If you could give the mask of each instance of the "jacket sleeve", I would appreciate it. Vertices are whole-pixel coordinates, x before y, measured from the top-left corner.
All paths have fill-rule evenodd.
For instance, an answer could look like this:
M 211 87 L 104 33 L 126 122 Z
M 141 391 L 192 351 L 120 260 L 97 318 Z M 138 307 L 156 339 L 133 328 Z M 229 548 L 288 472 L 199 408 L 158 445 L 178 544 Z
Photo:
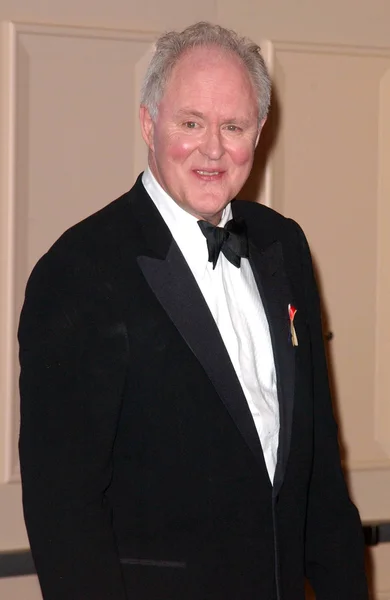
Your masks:
M 45 600 L 126 600 L 126 595 L 112 527 L 110 510 L 105 498 L 105 491 L 109 485 L 112 473 L 112 453 L 124 384 L 127 350 L 125 329 L 115 318 L 110 285 L 101 278 L 97 268 L 85 259 L 75 260 L 51 250 L 37 265 L 29 279 L 19 329 L 21 375 L 20 380 L 21 405 L 20 454 L 24 515 L 34 561 Z
M 317 600 L 368 600 L 368 593 L 364 565 L 364 544 L 362 528 L 358 512 L 350 499 L 341 465 L 337 426 L 333 415 L 321 321 L 320 303 L 315 280 L 309 248 L 302 230 L 295 224 L 297 228 L 304 272 L 306 303 L 311 340 L 314 427 L 313 450 L 313 465 L 308 497 L 305 548 L 305 562 L 306 574 L 314 589 Z

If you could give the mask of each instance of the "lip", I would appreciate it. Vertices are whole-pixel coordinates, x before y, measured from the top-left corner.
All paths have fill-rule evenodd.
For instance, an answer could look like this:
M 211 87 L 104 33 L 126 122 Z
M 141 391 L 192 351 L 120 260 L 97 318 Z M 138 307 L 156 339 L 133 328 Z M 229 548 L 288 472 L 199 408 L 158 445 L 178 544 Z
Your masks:
M 212 170 L 210 169 L 193 169 L 192 171 L 195 176 L 199 179 L 203 181 L 216 181 L 220 180 L 223 176 L 225 172 L 225 171 L 217 169 Z

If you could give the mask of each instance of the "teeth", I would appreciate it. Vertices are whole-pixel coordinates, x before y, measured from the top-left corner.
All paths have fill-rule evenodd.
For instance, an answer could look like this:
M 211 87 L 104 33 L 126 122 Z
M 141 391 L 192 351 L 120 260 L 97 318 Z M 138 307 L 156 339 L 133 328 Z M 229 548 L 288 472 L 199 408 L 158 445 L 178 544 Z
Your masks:
M 197 170 L 198 173 L 202 175 L 208 176 L 219 175 L 219 171 L 215 171 L 213 172 Z

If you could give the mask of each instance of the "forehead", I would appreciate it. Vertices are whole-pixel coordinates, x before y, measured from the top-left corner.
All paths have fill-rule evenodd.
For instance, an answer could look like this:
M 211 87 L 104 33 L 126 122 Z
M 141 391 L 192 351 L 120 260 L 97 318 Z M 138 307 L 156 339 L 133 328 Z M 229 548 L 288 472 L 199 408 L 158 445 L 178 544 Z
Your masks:
M 196 104 L 209 105 L 215 108 L 225 106 L 240 107 L 242 111 L 257 111 L 257 102 L 253 85 L 246 67 L 239 57 L 233 53 L 221 48 L 210 46 L 212 47 L 200 47 L 189 50 L 181 56 L 172 71 L 164 92 L 162 103 L 168 104 L 172 107 L 190 102 L 196 109 Z

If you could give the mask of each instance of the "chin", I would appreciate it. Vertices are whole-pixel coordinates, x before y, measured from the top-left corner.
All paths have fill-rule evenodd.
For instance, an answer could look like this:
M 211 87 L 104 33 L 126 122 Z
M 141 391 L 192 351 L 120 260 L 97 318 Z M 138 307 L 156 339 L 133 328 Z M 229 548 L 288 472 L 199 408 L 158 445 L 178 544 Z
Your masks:
M 207 220 L 212 218 L 220 213 L 222 213 L 225 207 L 228 202 L 224 204 L 220 204 L 206 205 L 194 207 L 193 213 L 194 215 Z
M 199 199 L 200 200 L 192 205 L 192 206 L 197 209 L 203 214 L 215 214 L 223 210 L 225 206 L 230 202 L 229 198 L 224 196 L 220 197 L 214 197 L 203 199 L 205 198 Z

